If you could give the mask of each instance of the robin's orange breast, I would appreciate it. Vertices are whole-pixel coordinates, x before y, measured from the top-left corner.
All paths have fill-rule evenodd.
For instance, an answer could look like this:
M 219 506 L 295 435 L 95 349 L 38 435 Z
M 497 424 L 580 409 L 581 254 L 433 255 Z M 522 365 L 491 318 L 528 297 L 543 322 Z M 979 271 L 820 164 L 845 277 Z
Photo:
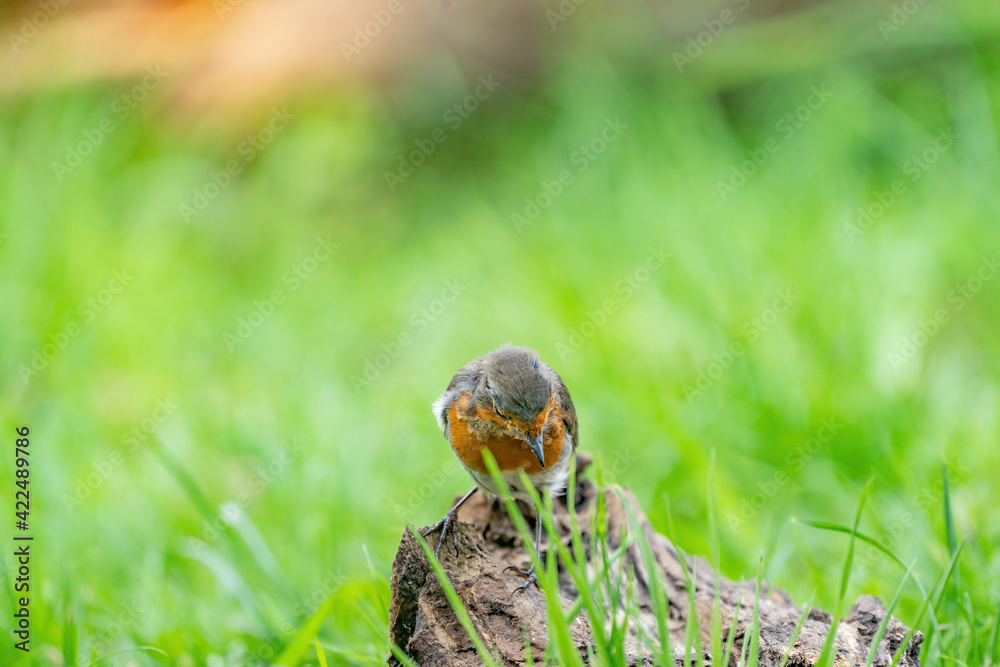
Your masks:
M 449 410 L 450 440 L 456 454 L 465 465 L 479 473 L 489 474 L 482 456 L 482 448 L 487 447 L 495 459 L 501 471 L 515 470 L 523 468 L 527 474 L 532 475 L 542 472 L 542 467 L 528 445 L 521 438 L 511 437 L 490 437 L 480 440 L 468 429 L 466 421 L 460 417 L 454 403 Z M 546 433 L 543 444 L 544 458 L 549 468 L 560 460 L 565 444 L 564 429 L 561 419 L 550 419 L 549 429 Z

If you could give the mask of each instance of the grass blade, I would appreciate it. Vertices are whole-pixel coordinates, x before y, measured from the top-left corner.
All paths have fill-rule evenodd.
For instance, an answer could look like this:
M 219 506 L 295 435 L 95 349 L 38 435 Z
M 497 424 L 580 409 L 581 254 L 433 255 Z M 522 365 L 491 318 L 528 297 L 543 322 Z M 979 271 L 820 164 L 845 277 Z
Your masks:
M 863 489 L 858 504 L 848 549 L 842 574 L 841 583 L 835 614 L 817 662 L 817 667 L 832 667 L 836 651 L 835 647 L 837 630 L 842 617 L 843 601 L 846 596 L 854 554 L 856 537 L 863 509 L 869 492 L 874 482 L 874 478 L 870 478 Z
M 878 627 L 872 639 L 867 658 L 865 667 L 872 667 L 877 651 L 879 645 L 885 633 L 892 614 L 900 599 L 905 586 L 914 566 L 915 560 L 907 570 L 890 604 L 886 609 L 885 615 Z
M 396 659 L 398 661 L 406 667 L 419 667 L 399 646 L 392 642 L 390 642 L 390 651 Z
M 864 506 L 866 502 L 868 494 L 874 482 L 874 478 L 870 478 L 863 489 L 861 495 L 856 513 L 852 535 L 849 545 L 848 553 L 843 570 L 840 592 L 838 597 L 837 614 L 838 618 L 842 614 L 843 600 L 845 599 L 849 582 L 851 568 L 853 561 L 856 535 Z
M 315 649 L 317 654 L 317 658 L 321 667 L 327 667 L 327 663 L 325 658 L 325 654 L 318 640 L 314 638 Z
M 280 591 L 293 590 L 293 586 L 259 530 L 240 504 L 232 501 L 227 501 L 220 506 L 220 514 L 227 517 L 227 523 L 239 538 L 246 550 L 262 573 L 266 576 L 267 581 L 275 583 Z
M 714 586 L 711 625 L 711 653 L 713 661 L 722 654 L 721 603 L 721 551 L 714 486 L 714 478 L 716 455 L 714 447 L 711 453 L 708 475 L 708 508 L 710 551 L 710 555 L 713 572 Z
M 941 656 L 942 659 L 950 660 L 963 667 L 969 667 L 969 665 L 965 662 L 956 658 L 953 658 L 949 656 Z
M 689 604 L 685 636 L 685 650 L 684 665 L 691 665 L 699 667 L 702 663 L 701 636 L 699 628 L 694 586 L 691 577 L 686 577 L 686 584 L 689 600 Z
M 738 663 L 737 663 L 739 667 L 742 667 L 746 665 L 746 658 L 748 651 L 748 647 L 749 643 L 746 638 L 746 635 L 744 635 L 741 645 L 741 650 L 740 657 Z M 753 626 L 751 622 L 751 631 Z
M 896 667 L 905 651 L 909 645 L 911 639 L 922 619 L 925 612 L 931 604 L 930 596 L 924 600 L 916 618 L 912 624 L 908 632 L 902 641 L 892 662 L 892 667 Z M 932 592 L 939 587 L 943 591 L 955 567 L 965 543 L 964 539 L 957 547 L 949 565 L 942 573 Z
M 997 652 L 998 644 L 998 640 L 1000 640 L 1000 604 L 998 606 L 991 633 L 990 639 L 987 645 L 985 656 L 987 665 L 997 664 L 998 660 Z
M 528 632 L 526 628 L 522 628 L 522 635 L 525 647 L 524 656 L 524 663 L 525 667 L 533 667 L 535 663 L 533 655 L 532 648 Z
M 566 492 L 567 506 L 571 529 L 571 542 L 573 546 L 573 554 L 576 558 L 576 565 L 578 569 L 586 568 L 586 555 L 582 539 L 582 532 L 580 531 L 576 509 L 576 461 L 575 457 L 572 457 L 570 463 L 569 479 Z
M 346 649 L 321 643 L 317 638 L 316 643 L 323 648 L 323 660 L 325 660 L 325 652 L 330 652 L 347 660 L 356 665 L 365 664 L 384 665 L 386 660 L 362 654 Z
M 947 464 L 942 463 L 943 501 L 943 506 L 945 518 L 947 543 L 949 551 L 949 555 L 954 555 L 956 547 L 956 538 L 950 498 L 949 481 Z
M 688 568 L 688 557 L 685 551 L 679 546 L 675 535 L 669 501 L 667 497 L 666 502 L 666 509 L 668 525 L 668 537 L 677 552 L 685 582 L 685 587 L 689 600 L 689 606 L 685 631 L 685 645 L 683 662 L 684 666 L 693 665 L 701 665 L 702 657 L 699 626 L 695 598 L 694 578 Z
M 362 543 L 361 547 L 364 554 L 371 578 L 375 590 L 375 594 L 381 607 L 387 610 L 389 609 L 389 598 L 383 594 L 383 590 L 369 551 L 366 545 Z
M 854 531 L 849 527 L 837 523 L 822 521 L 801 520 L 793 518 L 792 521 L 811 527 L 823 530 L 852 535 L 858 539 L 874 547 L 900 565 L 905 569 L 907 566 L 905 562 L 876 539 L 858 531 Z
M 260 628 L 267 628 L 268 624 L 258 599 L 238 568 L 218 550 L 213 547 L 194 538 L 190 538 L 186 556 L 202 564 L 216 579 L 219 585 L 234 599 L 239 602 L 247 617 L 257 619 Z
M 946 529 L 946 538 L 949 551 L 949 555 L 954 555 L 956 548 L 956 537 L 950 495 L 948 472 L 947 464 L 942 462 L 942 485 L 943 507 Z M 958 587 L 959 574 L 955 573 L 955 586 Z
M 577 652 L 568 628 L 569 628 L 559 595 L 558 581 L 554 558 L 550 559 L 544 568 L 533 548 L 526 546 L 527 553 L 543 585 L 541 590 L 546 597 L 550 638 L 556 639 L 548 645 L 550 650 L 555 646 L 561 664 L 570 664 L 582 667 L 582 659 Z M 494 458 L 487 448 L 483 448 L 482 457 L 502 497 L 509 516 L 520 534 L 524 545 L 534 544 L 531 532 Z M 543 510 L 536 504 L 539 519 L 550 528 L 550 545 L 554 531 L 550 509 Z M 558 549 L 562 545 L 556 534 L 554 546 Z M 572 572 L 572 559 L 566 559 L 566 566 Z M 526 487 L 536 500 L 534 490 L 529 483 Z M 552 548 L 549 549 L 550 556 L 554 556 Z
M 96 664 L 107 659 L 119 655 L 139 651 L 146 651 L 160 654 L 169 659 L 169 655 L 160 649 L 152 646 L 140 646 L 112 652 L 94 660 L 89 663 L 88 667 L 91 667 Z
M 309 646 L 318 633 L 321 626 L 333 608 L 338 592 L 336 591 L 328 597 L 314 614 L 310 617 L 281 654 L 274 662 L 279 665 L 284 665 L 288 667 L 294 667 L 302 661 L 308 651 Z
M 606 617 L 602 606 L 598 604 L 593 588 L 587 576 L 586 563 L 579 564 L 563 543 L 554 522 L 553 512 L 550 504 L 551 498 L 547 497 L 545 506 L 527 475 L 521 470 L 520 475 L 523 487 L 530 497 L 535 507 L 537 520 L 541 520 L 549 541 L 549 553 L 553 556 L 557 554 L 562 560 L 576 585 L 588 614 L 592 629 L 592 635 L 597 652 L 605 661 L 610 659 L 605 634 L 604 624 Z M 582 553 L 582 536 L 577 525 L 571 520 L 571 540 L 578 545 Z M 556 582 L 557 588 L 558 575 L 554 572 L 552 580 Z M 574 510 L 570 509 L 570 516 L 576 515 Z
M 485 447 L 482 451 L 484 461 L 502 495 L 508 514 L 521 536 L 523 544 L 542 585 L 541 589 L 546 598 L 550 638 L 556 639 L 548 647 L 555 646 L 562 664 L 582 665 L 582 660 L 576 649 L 568 628 L 569 624 L 559 596 L 558 573 L 555 555 L 562 548 L 562 557 L 567 568 L 579 583 L 573 561 L 562 543 L 554 526 L 551 505 L 541 505 L 541 499 L 522 470 L 522 482 L 534 503 L 536 511 L 536 521 L 540 521 L 548 534 L 550 546 L 546 563 L 541 563 L 533 547 L 533 538 L 526 522 L 511 493 L 508 485 L 491 453 Z M 588 595 L 587 586 L 580 588 L 585 602 Z
M 63 634 L 63 664 L 73 666 L 77 665 L 78 661 L 78 637 L 77 628 L 74 615 L 71 609 L 67 608 L 65 615 Z
M 904 570 L 908 567 L 905 561 L 874 538 L 858 531 L 854 531 L 850 528 L 841 524 L 821 521 L 803 521 L 793 518 L 792 521 L 814 528 L 851 535 L 864 542 L 874 547 L 900 565 Z M 915 573 L 911 573 L 913 580 L 925 600 L 929 598 L 929 593 Z M 933 626 L 938 629 L 938 622 L 934 609 L 929 609 Z
M 616 493 L 625 510 L 630 524 L 635 531 L 640 550 L 643 566 L 646 570 L 649 587 L 649 594 L 657 624 L 660 664 L 665 665 L 673 664 L 673 659 L 667 623 L 669 612 L 669 605 L 662 580 L 663 574 L 659 568 L 646 535 L 630 504 L 621 491 L 616 489 Z
M 762 553 L 759 563 L 755 591 L 755 597 L 749 647 L 749 652 L 744 663 L 748 667 L 758 667 L 759 660 L 760 618 L 759 604 L 762 585 L 764 558 Z M 746 644 L 746 639 L 744 636 L 744 647 Z
M 816 593 L 814 590 L 809 599 L 804 606 L 802 613 L 794 629 L 790 638 L 788 648 L 782 661 L 779 667 L 785 667 L 790 659 L 791 652 L 800 634 L 805 621 L 809 614 Z
M 495 660 L 488 650 L 475 628 L 473 623 L 461 599 L 448 578 L 443 568 L 425 539 L 417 530 L 410 526 L 408 530 L 418 542 L 423 550 L 442 587 L 444 593 L 465 631 L 474 645 L 481 660 L 489 667 L 497 667 Z
M 735 636 L 738 625 L 739 614 L 741 606 L 743 590 L 743 582 L 739 582 L 739 591 L 733 617 L 723 653 L 723 660 L 717 664 L 729 666 L 730 662 L 730 658 L 732 654 L 732 649 L 734 644 Z

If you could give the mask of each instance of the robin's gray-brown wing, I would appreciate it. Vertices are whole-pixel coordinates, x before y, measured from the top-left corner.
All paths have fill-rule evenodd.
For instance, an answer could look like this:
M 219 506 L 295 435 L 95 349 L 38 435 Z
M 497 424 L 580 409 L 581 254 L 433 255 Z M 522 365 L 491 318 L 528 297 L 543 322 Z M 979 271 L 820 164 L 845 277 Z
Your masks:
M 479 382 L 483 364 L 483 356 L 471 361 L 456 372 L 443 395 L 433 403 L 432 409 L 446 439 L 450 440 L 448 417 L 448 412 L 455 399 L 464 391 L 474 391 Z
M 479 381 L 482 370 L 484 357 L 478 357 L 465 365 L 455 373 L 446 391 L 458 390 L 459 392 L 474 390 Z
M 575 407 L 569 393 L 568 389 L 560 376 L 555 372 L 557 380 L 557 390 L 564 421 L 568 432 L 572 438 L 574 452 L 578 446 L 579 441 L 578 432 L 578 422 Z

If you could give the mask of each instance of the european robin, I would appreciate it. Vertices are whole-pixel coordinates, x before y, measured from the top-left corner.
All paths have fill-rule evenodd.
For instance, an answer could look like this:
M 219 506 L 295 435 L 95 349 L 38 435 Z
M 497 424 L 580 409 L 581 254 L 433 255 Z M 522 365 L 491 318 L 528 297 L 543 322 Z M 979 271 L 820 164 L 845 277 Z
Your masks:
M 444 434 L 461 464 L 475 481 L 475 485 L 446 515 L 444 519 L 425 531 L 424 536 L 441 531 L 435 553 L 438 557 L 450 529 L 457 550 L 458 544 L 454 529 L 459 508 L 477 489 L 492 499 L 501 495 L 486 467 L 482 454 L 484 448 L 490 450 L 514 498 L 530 501 L 530 496 L 525 492 L 519 472 L 523 470 L 537 491 L 555 496 L 566 488 L 570 463 L 578 442 L 578 427 L 575 409 L 566 385 L 556 372 L 540 360 L 540 354 L 532 349 L 508 344 L 470 362 L 455 373 L 446 391 L 433 405 L 433 411 Z M 513 568 L 528 580 L 514 591 L 521 590 L 538 581 L 532 565 L 527 571 Z M 536 518 L 535 552 L 540 555 L 541 521 Z

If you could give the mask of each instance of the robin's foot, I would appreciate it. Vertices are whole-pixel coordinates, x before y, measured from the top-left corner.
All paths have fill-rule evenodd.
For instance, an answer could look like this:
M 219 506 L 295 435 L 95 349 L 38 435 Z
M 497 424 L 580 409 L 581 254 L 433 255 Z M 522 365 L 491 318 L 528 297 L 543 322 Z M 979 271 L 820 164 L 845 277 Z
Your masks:
M 440 552 L 450 529 L 452 536 L 456 553 L 458 552 L 459 546 L 456 529 L 458 509 L 459 508 L 455 507 L 445 515 L 441 521 L 427 529 L 422 535 L 426 537 L 436 532 L 441 531 L 435 551 L 435 557 L 440 560 Z
M 511 596 L 515 593 L 526 589 L 533 584 L 537 587 L 539 587 L 539 581 L 534 569 L 533 563 L 527 570 L 523 570 L 516 566 L 512 565 L 506 567 L 503 571 L 514 570 L 517 575 L 526 579 L 525 583 L 517 587 L 512 591 Z

